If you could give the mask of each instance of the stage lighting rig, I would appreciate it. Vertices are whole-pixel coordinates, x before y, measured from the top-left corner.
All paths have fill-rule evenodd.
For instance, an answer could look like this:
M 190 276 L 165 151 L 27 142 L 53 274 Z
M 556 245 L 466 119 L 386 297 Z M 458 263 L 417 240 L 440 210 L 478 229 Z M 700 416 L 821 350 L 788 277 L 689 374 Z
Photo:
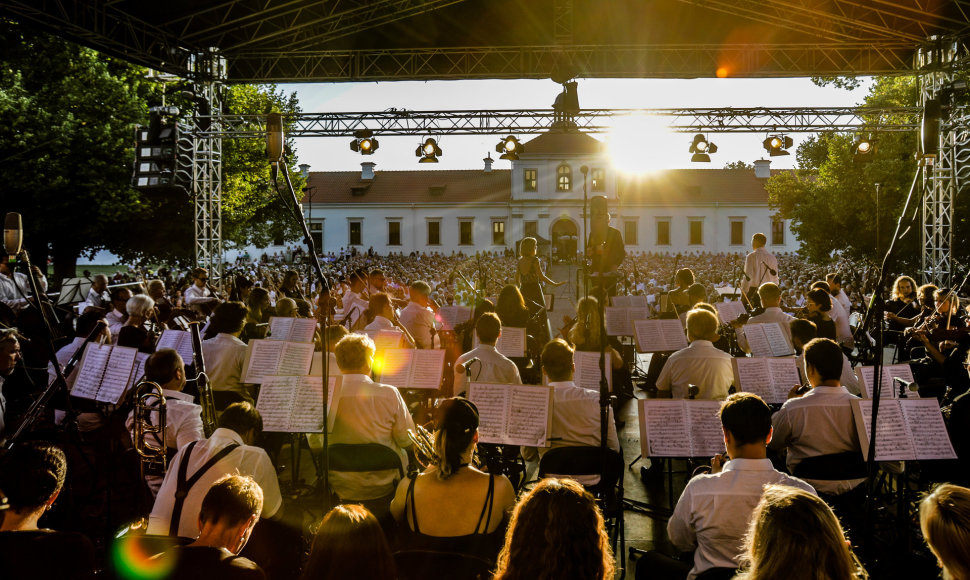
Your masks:
M 876 148 L 876 143 L 871 135 L 860 135 L 854 142 L 852 148 L 853 153 L 858 156 L 867 156 L 875 152 Z
M 351 151 L 358 152 L 363 155 L 372 155 L 379 147 L 379 143 L 377 139 L 373 137 L 372 131 L 368 129 L 354 131 L 354 139 L 350 144 Z
M 525 149 L 515 136 L 510 135 L 499 142 L 496 146 L 496 152 L 501 153 L 500 159 L 514 160 L 518 160 L 520 154 L 524 153 Z
M 442 155 L 442 151 L 434 138 L 428 137 L 422 144 L 418 146 L 415 152 L 415 156 L 420 157 L 419 163 L 439 163 L 438 157 Z
M 790 155 L 789 148 L 793 146 L 793 140 L 789 137 L 785 135 L 772 135 L 763 140 L 763 146 L 771 157 L 778 156 Z
M 716 144 L 709 142 L 705 135 L 701 134 L 696 134 L 690 147 L 689 152 L 693 154 L 691 158 L 691 162 L 710 162 L 711 160 L 709 154 L 718 152 Z

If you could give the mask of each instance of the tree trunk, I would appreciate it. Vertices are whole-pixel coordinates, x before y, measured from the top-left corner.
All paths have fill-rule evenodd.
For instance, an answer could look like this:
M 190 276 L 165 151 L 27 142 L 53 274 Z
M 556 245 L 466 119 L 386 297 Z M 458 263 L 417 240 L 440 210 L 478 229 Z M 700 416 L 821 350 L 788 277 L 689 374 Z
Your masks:
M 76 246 L 69 246 L 67 241 L 60 243 L 54 243 L 52 247 L 53 272 L 52 285 L 59 287 L 62 281 L 67 278 L 76 277 L 76 270 L 77 262 L 80 253 Z

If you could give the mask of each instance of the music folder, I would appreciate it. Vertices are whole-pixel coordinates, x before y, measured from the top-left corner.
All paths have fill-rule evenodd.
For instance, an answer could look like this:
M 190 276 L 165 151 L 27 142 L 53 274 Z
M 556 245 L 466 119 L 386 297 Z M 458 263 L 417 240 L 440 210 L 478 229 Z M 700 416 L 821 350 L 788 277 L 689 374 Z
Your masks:
M 506 444 L 534 447 L 548 447 L 552 424 L 554 388 L 550 386 L 485 383 L 472 382 L 468 388 L 468 399 L 477 405 L 480 418 L 479 431 L 480 443 Z
M 950 440 L 937 399 L 887 399 L 880 399 L 876 437 L 875 461 L 958 459 Z M 872 400 L 854 399 L 851 403 L 856 426 L 864 458 L 868 459 L 871 428 Z
M 725 452 L 723 433 L 718 414 L 722 401 L 712 400 L 696 400 L 642 399 L 638 401 L 641 452 L 643 457 L 711 457 L 716 454 Z
M 679 319 L 653 319 L 649 320 L 637 320 L 633 321 L 634 338 L 639 352 L 668 352 L 680 350 L 688 346 L 685 331 Z
M 386 349 L 383 354 L 380 364 L 379 382 L 388 384 L 403 389 L 422 389 L 433 390 L 439 388 L 442 380 L 446 351 L 438 349 Z
M 310 433 L 322 433 L 323 417 L 323 405 L 322 376 L 265 376 L 261 385 L 256 406 L 262 417 L 264 431 L 271 432 Z M 335 421 L 342 377 L 331 375 L 328 379 L 328 432 L 332 432 Z

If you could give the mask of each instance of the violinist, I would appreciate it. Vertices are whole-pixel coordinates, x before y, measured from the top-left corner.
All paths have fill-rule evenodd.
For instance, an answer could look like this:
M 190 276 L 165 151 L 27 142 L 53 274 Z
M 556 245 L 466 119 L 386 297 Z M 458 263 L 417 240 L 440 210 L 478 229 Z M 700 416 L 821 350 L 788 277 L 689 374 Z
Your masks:
M 786 313 L 780 308 L 782 291 L 774 282 L 766 282 L 757 289 L 764 312 L 748 319 L 747 323 L 777 323 L 791 344 L 789 325 L 793 317 Z M 737 329 L 738 346 L 746 352 L 751 352 L 743 328 L 743 322 L 738 320 L 730 323 Z
M 152 298 L 144 294 L 139 294 L 131 297 L 127 302 L 126 307 L 128 318 L 118 332 L 117 346 L 138 348 L 141 352 L 149 353 L 153 352 L 157 332 L 152 321 L 155 312 L 154 308 L 155 304 Z
M 836 339 L 836 326 L 829 314 L 832 308 L 832 298 L 828 291 L 818 288 L 810 291 L 807 296 L 805 309 L 803 318 L 812 322 L 816 325 L 817 331 L 817 336 L 820 338 Z
M 895 343 L 905 328 L 913 325 L 913 320 L 920 314 L 920 307 L 915 282 L 910 276 L 900 276 L 895 280 L 892 291 L 893 299 L 886 303 L 884 316 L 888 323 L 888 330 L 890 334 L 889 342 Z
M 300 277 L 298 272 L 294 270 L 289 270 L 284 273 L 282 284 L 280 286 L 280 293 L 282 297 L 289 298 L 296 300 L 306 300 L 300 285 Z
M 959 299 L 953 291 L 938 289 L 934 296 L 937 306 L 936 311 L 926 318 L 918 325 L 913 327 L 911 332 L 919 341 L 925 345 L 927 341 L 934 344 L 939 351 L 945 354 L 955 347 L 957 339 L 963 337 L 966 333 L 968 325 L 965 313 L 959 308 Z
M 691 303 L 688 290 L 694 285 L 695 277 L 693 271 L 688 268 L 682 268 L 676 272 L 674 282 L 677 288 L 667 293 L 667 305 L 665 310 L 661 314 L 661 318 L 679 317 L 690 309 Z
M 925 360 L 919 365 L 914 365 L 914 374 L 921 385 L 932 384 L 928 379 L 941 378 L 949 388 L 945 397 L 950 400 L 968 390 L 970 383 L 964 368 L 970 346 L 967 320 L 958 306 L 959 300 L 956 295 L 944 290 L 938 290 L 936 298 L 940 306 L 939 311 L 922 325 L 906 330 L 912 334 L 917 344 L 924 347 L 929 360 Z M 921 396 L 926 392 L 921 387 Z

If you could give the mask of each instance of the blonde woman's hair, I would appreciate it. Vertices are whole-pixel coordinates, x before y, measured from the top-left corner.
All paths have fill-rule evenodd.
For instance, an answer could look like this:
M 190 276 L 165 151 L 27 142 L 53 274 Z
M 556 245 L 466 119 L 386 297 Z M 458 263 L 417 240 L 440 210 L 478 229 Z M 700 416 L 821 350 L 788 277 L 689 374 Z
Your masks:
M 579 300 L 576 307 L 577 315 L 576 321 L 572 328 L 568 331 L 568 339 L 570 343 L 579 347 L 599 346 L 600 340 L 600 333 L 599 304 L 595 297 L 589 296 Z M 586 344 L 587 320 L 589 325 L 589 345 Z
M 520 256 L 527 256 L 526 249 L 530 249 L 529 255 L 536 253 L 537 247 L 537 240 L 532 237 L 526 237 L 521 241 L 520 246 Z
M 371 363 L 375 353 L 376 349 L 374 342 L 366 335 L 358 334 L 349 334 L 339 340 L 336 345 L 334 351 L 338 366 L 342 372 L 358 370 Z
M 946 580 L 959 580 L 970 579 L 970 489 L 950 484 L 944 484 L 939 486 L 923 499 L 920 505 L 920 525 L 924 538 L 943 569 L 943 575 Z
M 742 567 L 746 570 L 736 580 L 775 580 L 782 578 L 789 580 L 857 580 L 867 578 L 865 572 L 854 557 L 838 520 L 828 505 L 818 497 L 804 490 L 782 485 L 767 485 L 753 515 L 745 541 L 745 551 L 742 557 Z

